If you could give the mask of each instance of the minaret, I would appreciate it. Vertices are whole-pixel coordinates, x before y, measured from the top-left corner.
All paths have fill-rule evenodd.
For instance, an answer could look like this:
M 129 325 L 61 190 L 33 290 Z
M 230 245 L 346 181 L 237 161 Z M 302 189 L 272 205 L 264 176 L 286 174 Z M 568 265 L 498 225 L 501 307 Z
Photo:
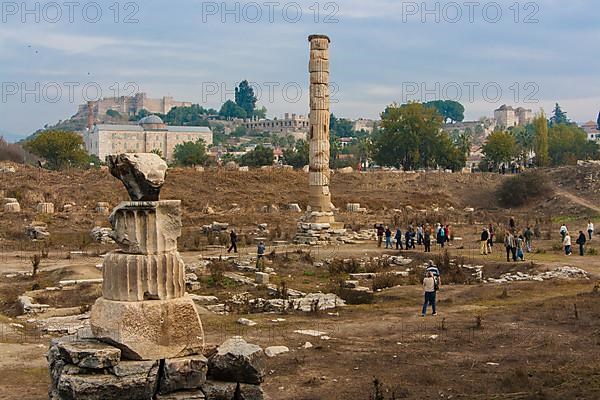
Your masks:
M 93 128 L 95 118 L 94 117 L 94 102 L 92 101 L 88 101 L 87 104 L 87 127 L 89 132 L 91 132 Z
M 334 223 L 331 203 L 330 186 L 330 171 L 329 167 L 330 153 L 330 132 L 329 128 L 330 122 L 329 64 L 329 51 L 330 39 L 324 35 L 310 35 L 309 39 L 310 45 L 310 60 L 309 64 L 310 80 L 310 117 L 309 142 L 310 147 L 309 160 L 309 203 L 311 212 L 309 216 L 310 222 L 325 223 Z

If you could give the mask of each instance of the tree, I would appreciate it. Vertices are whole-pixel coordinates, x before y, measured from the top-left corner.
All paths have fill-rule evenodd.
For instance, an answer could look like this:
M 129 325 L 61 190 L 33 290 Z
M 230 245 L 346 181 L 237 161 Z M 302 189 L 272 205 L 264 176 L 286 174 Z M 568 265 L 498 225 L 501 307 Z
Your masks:
M 177 164 L 181 166 L 191 166 L 202 165 L 207 161 L 208 157 L 206 153 L 206 146 L 204 140 L 199 139 L 195 142 L 185 142 L 181 144 L 176 145 L 175 147 L 173 156 Z
M 332 113 L 330 120 L 330 130 L 331 136 L 342 137 L 354 137 L 355 135 L 352 122 L 350 120 L 342 118 L 338 118 Z
M 437 110 L 439 114 L 443 117 L 445 123 L 448 123 L 448 121 L 455 122 L 462 122 L 464 119 L 464 113 L 465 109 L 463 105 L 457 101 L 447 100 L 437 100 L 423 104 L 427 107 L 433 108 Z
M 597 130 L 600 130 L 600 112 L 599 112 L 597 120 Z
M 466 165 L 467 153 L 453 143 L 449 136 L 445 134 L 441 134 L 439 140 L 439 142 L 436 148 L 436 161 L 439 167 L 452 170 L 453 171 L 459 171 Z
M 247 116 L 249 117 L 254 115 L 254 111 L 256 107 L 257 98 L 255 97 L 253 89 L 249 84 L 247 80 L 243 80 L 235 90 L 235 103 L 245 111 Z
M 354 155 L 358 160 L 361 165 L 367 161 L 370 160 L 373 152 L 373 143 L 369 137 L 363 137 L 356 139 L 354 143 L 350 146 L 350 153 Z
M 118 111 L 110 109 L 108 111 L 107 109 L 106 115 L 112 118 L 121 118 L 121 114 Z
M 267 108 L 263 106 L 259 109 L 255 109 L 253 115 L 254 116 L 260 119 L 265 119 L 267 116 Z
M 162 150 L 157 148 L 152 150 L 151 149 L 150 153 L 155 154 L 162 158 L 164 158 L 163 155 Z
M 309 164 L 309 145 L 308 141 L 301 139 L 296 142 L 294 149 L 288 149 L 284 150 L 283 155 L 286 164 L 291 165 L 295 168 L 301 168 Z
M 530 125 L 514 127 L 510 132 L 514 137 L 516 142 L 519 156 L 523 165 L 528 163 L 530 153 L 534 150 L 535 144 L 535 138 L 536 136 L 534 126 L 530 124 Z
M 238 118 L 246 118 L 248 115 L 244 109 L 232 101 L 228 99 L 222 106 L 219 112 L 220 116 L 227 119 Z
M 442 118 L 434 108 L 426 107 L 420 103 L 409 103 L 400 106 L 396 104 L 390 105 L 382 114 L 381 130 L 377 130 L 373 135 L 373 155 L 376 163 L 387 166 L 402 167 L 406 170 L 418 168 L 427 168 L 436 167 L 440 161 L 445 161 L 441 155 L 439 149 L 447 145 L 448 136 L 441 131 L 442 123 Z
M 593 159 L 598 159 L 598 144 L 594 141 L 589 141 L 585 131 L 573 124 L 561 124 L 554 125 L 548 130 L 549 142 L 548 148 L 551 163 L 553 166 L 570 165 L 575 165 L 578 160 Z
M 544 113 L 542 112 L 539 116 L 534 119 L 533 123 L 533 127 L 535 134 L 534 144 L 536 157 L 536 165 L 539 167 L 544 167 L 549 165 L 549 153 L 548 122 Z
M 472 130 L 470 128 L 466 128 L 464 131 L 454 130 L 450 137 L 455 147 L 456 147 L 462 152 L 460 153 L 464 154 L 466 158 L 470 153 L 471 146 L 473 138 Z
M 249 166 L 256 167 L 272 165 L 274 160 L 274 154 L 272 149 L 261 145 L 258 145 L 255 149 L 247 153 L 240 157 L 240 165 L 245 166 Z
M 46 160 L 50 169 L 61 169 L 70 166 L 85 166 L 89 161 L 89 156 L 84 149 L 84 145 L 82 137 L 78 134 L 74 132 L 64 131 L 44 131 L 32 139 L 26 142 L 24 146 L 26 150 Z
M 209 122 L 206 118 L 209 112 L 197 104 L 195 104 L 189 107 L 174 107 L 166 114 L 163 120 L 167 125 L 188 126 L 209 126 Z
M 514 137 L 509 133 L 500 131 L 496 131 L 489 136 L 482 149 L 488 163 L 497 166 L 503 163 L 510 163 L 516 155 L 517 151 L 517 145 Z
M 566 124 L 570 122 L 567 116 L 567 113 L 563 111 L 558 103 L 556 103 L 553 113 L 553 115 L 551 118 L 551 123 L 552 125 L 561 124 Z
M 240 125 L 233 130 L 230 135 L 233 137 L 239 138 L 247 135 L 247 129 L 242 125 Z

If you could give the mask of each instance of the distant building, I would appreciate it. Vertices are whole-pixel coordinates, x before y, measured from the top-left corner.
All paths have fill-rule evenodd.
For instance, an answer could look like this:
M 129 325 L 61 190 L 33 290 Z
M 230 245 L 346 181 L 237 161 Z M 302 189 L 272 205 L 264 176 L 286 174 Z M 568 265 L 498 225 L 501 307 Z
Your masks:
M 590 121 L 580 126 L 585 131 L 588 136 L 588 140 L 599 141 L 600 143 L 600 130 L 598 130 L 598 126 L 596 121 Z
M 212 131 L 207 127 L 168 126 L 157 116 L 153 115 L 142 119 L 137 125 L 114 125 L 104 124 L 94 125 L 92 129 L 84 131 L 84 142 L 88 152 L 97 156 L 100 160 L 104 161 L 107 155 L 132 152 L 148 153 L 158 149 L 168 161 L 173 160 L 173 153 L 176 145 L 188 142 L 194 142 L 200 139 L 204 140 L 207 146 L 212 145 L 213 141 Z
M 154 99 L 148 98 L 146 93 L 138 93 L 133 96 L 126 96 L 106 98 L 80 105 L 77 115 L 87 118 L 89 107 L 91 104 L 95 120 L 101 119 L 106 115 L 109 110 L 115 111 L 124 116 L 130 117 L 138 114 L 141 110 L 145 110 L 151 113 L 167 114 L 173 107 L 188 107 L 193 106 L 191 102 L 176 101 L 172 97 L 166 96 L 159 99 Z
M 275 118 L 274 120 L 253 118 L 245 120 L 243 124 L 247 130 L 260 133 L 266 132 L 271 134 L 275 134 L 283 136 L 291 135 L 298 139 L 306 139 L 309 129 L 309 119 L 302 115 L 292 114 L 286 113 L 284 119 L 279 119 Z
M 519 107 L 515 109 L 512 106 L 502 105 L 501 107 L 494 111 L 494 118 L 496 122 L 497 127 L 504 129 L 506 129 L 518 126 L 523 126 L 528 124 L 532 122 L 533 118 L 533 114 L 532 110 Z
M 375 128 L 377 124 L 377 121 L 369 119 L 360 118 L 354 121 L 353 122 L 353 130 L 358 132 L 363 131 L 368 132 L 366 133 L 372 134 L 372 133 Z
M 470 153 L 466 161 L 466 168 L 468 168 L 472 171 L 478 171 L 481 163 L 484 159 L 484 154 L 483 154 L 481 146 L 477 146 L 473 145 L 475 146 L 471 146 Z

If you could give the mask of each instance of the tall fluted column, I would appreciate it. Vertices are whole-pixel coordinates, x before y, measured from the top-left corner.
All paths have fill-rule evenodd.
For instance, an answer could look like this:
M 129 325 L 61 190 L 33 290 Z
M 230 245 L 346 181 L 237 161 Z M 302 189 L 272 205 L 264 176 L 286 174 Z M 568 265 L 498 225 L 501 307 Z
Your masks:
M 309 203 L 313 215 L 311 219 L 316 222 L 326 222 L 333 221 L 330 190 L 330 171 L 329 167 L 330 153 L 329 131 L 330 119 L 329 67 L 329 49 L 330 39 L 324 35 L 311 35 L 309 39 L 310 45 L 310 60 L 309 64 L 310 80 L 310 119 L 309 142 L 310 147 L 309 162 Z

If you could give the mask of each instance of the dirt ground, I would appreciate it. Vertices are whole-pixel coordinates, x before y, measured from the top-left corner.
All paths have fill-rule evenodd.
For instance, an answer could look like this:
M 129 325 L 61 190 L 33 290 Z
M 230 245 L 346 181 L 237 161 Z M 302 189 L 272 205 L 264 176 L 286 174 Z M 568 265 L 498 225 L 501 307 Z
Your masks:
M 405 226 L 410 220 L 445 221 L 452 224 L 455 240 L 449 248 L 449 257 L 485 267 L 486 274 L 523 270 L 544 271 L 567 265 L 587 270 L 591 279 L 497 284 L 444 284 L 438 296 L 438 316 L 419 317 L 423 293 L 418 285 L 405 284 L 376 292 L 373 304 L 352 305 L 318 313 L 202 315 L 208 345 L 217 345 L 235 334 L 263 346 L 289 346 L 291 352 L 269 359 L 264 390 L 272 400 L 405 399 L 600 399 L 600 294 L 593 290 L 600 278 L 600 258 L 595 250 L 584 257 L 563 255 L 558 245 L 558 225 L 564 221 L 575 229 L 584 229 L 587 218 L 596 218 L 600 197 L 594 183 L 580 183 L 590 172 L 567 169 L 548 173 L 557 190 L 553 197 L 518 210 L 504 210 L 495 204 L 494 190 L 506 177 L 496 175 L 424 174 L 361 174 L 335 175 L 332 189 L 335 204 L 341 207 L 348 202 L 359 202 L 371 211 L 363 216 L 341 212 L 337 215 L 350 227 L 366 227 L 377 221 Z M 15 297 L 29 290 L 56 285 L 59 280 L 101 278 L 99 255 L 113 248 L 90 243 L 85 237 L 94 225 L 108 226 L 106 217 L 91 213 L 97 201 L 108 201 L 113 206 L 127 197 L 119 182 L 103 170 L 62 174 L 25 168 L 12 175 L 3 175 L 0 186 L 6 197 L 18 197 L 25 212 L 17 217 L 0 213 L 0 370 L 0 399 L 45 399 L 49 382 L 44 355 L 52 336 L 40 332 L 20 316 Z M 214 221 L 231 223 L 250 233 L 257 223 L 268 222 L 272 233 L 268 248 L 279 254 L 296 254 L 296 246 L 273 247 L 273 241 L 289 239 L 299 215 L 286 212 L 267 214 L 259 212 L 264 205 L 306 204 L 305 173 L 280 171 L 230 172 L 173 170 L 168 178 L 163 197 L 183 199 L 185 230 L 180 245 L 185 264 L 197 263 L 201 256 L 224 255 L 226 249 L 210 247 L 199 226 Z M 365 244 L 313 248 L 290 261 L 278 256 L 267 263 L 278 273 L 272 281 L 305 291 L 329 291 L 334 277 L 326 267 L 315 266 L 314 262 L 334 258 L 366 258 L 398 253 L 377 248 L 374 242 Z M 526 262 L 509 264 L 498 247 L 490 257 L 479 256 L 477 238 L 483 222 L 505 223 L 508 215 L 515 216 L 520 227 L 538 222 L 543 230 Z M 6 277 L 8 273 L 31 270 L 30 256 L 38 252 L 41 245 L 24 238 L 24 226 L 35 217 L 35 204 L 43 200 L 55 202 L 59 211 L 62 202 L 75 201 L 75 211 L 47 217 L 51 240 L 38 277 Z M 91 305 L 98 295 L 99 285 L 86 285 L 73 292 L 47 295 L 38 299 L 58 308 Z M 202 288 L 196 293 L 226 298 L 232 294 L 262 290 L 239 284 L 212 285 L 206 276 L 201 276 Z M 299 329 L 322 331 L 330 340 L 293 333 Z M 401 253 L 421 263 L 428 258 L 419 251 Z M 244 327 L 235 322 L 242 316 L 259 323 L 253 327 Z M 246 259 L 254 250 L 253 245 L 243 246 L 239 256 Z M 202 212 L 207 204 L 215 209 L 215 215 Z M 442 255 L 437 247 L 430 258 Z M 597 248 L 594 240 L 588 248 Z M 312 348 L 302 348 L 308 341 Z

